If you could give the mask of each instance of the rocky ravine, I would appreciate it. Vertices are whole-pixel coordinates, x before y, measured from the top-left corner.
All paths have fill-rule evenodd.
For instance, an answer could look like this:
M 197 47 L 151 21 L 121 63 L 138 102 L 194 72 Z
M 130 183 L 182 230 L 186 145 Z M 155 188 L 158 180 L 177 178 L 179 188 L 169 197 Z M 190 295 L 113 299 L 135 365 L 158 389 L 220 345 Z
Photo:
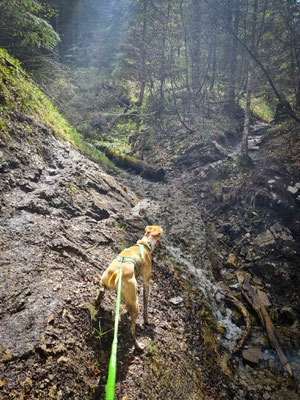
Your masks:
M 214 360 L 218 355 L 216 339 L 211 331 L 214 324 L 200 292 L 188 286 L 187 276 L 194 273 L 193 260 L 210 275 L 208 259 L 205 254 L 204 228 L 199 212 L 192 215 L 186 198 L 178 196 L 178 205 L 173 189 L 165 185 L 160 195 L 169 196 L 165 203 L 153 193 L 160 185 L 150 186 L 140 178 L 140 189 L 150 188 L 149 200 L 141 202 L 131 190 L 102 171 L 100 167 L 83 156 L 68 143 L 57 139 L 49 130 L 35 126 L 35 134 L 27 138 L 25 134 L 2 141 L 0 150 L 1 196 L 1 251 L 1 264 L 0 395 L 0 399 L 104 399 L 106 378 L 111 346 L 115 293 L 107 294 L 100 304 L 95 302 L 99 288 L 99 276 L 116 254 L 123 248 L 141 238 L 146 223 L 161 223 L 166 232 L 161 248 L 155 256 L 158 263 L 155 268 L 149 313 L 152 323 L 146 329 L 141 326 L 141 316 L 138 322 L 137 333 L 147 344 L 147 350 L 142 354 L 134 352 L 129 334 L 128 320 L 123 316 L 120 327 L 119 359 L 117 398 L 166 398 L 230 398 L 231 390 L 226 384 L 219 366 Z M 182 255 L 180 247 L 186 250 L 187 246 L 195 252 Z M 178 275 L 178 268 L 184 269 L 184 276 Z
M 111 344 L 115 293 L 110 293 L 95 304 L 99 288 L 99 276 L 119 250 L 141 238 L 145 224 L 160 224 L 164 229 L 164 237 L 160 248 L 154 256 L 154 267 L 149 309 L 151 325 L 143 328 L 141 314 L 138 319 L 137 335 L 147 346 L 143 353 L 134 352 L 129 335 L 129 322 L 123 309 L 120 327 L 116 397 L 134 399 L 266 399 L 298 396 L 281 373 L 246 365 L 239 368 L 240 356 L 227 365 L 226 356 L 242 331 L 229 320 L 230 309 L 216 303 L 215 296 L 218 290 L 213 274 L 213 259 L 217 260 L 218 269 L 222 269 L 222 256 L 207 235 L 198 204 L 193 193 L 189 196 L 178 179 L 163 184 L 146 181 L 140 177 L 122 173 L 116 179 L 102 171 L 100 167 L 88 160 L 67 143 L 59 140 L 48 131 L 28 138 L 23 136 L 1 144 L 1 286 L 1 364 L 0 399 L 101 399 L 105 397 L 105 384 Z M 214 321 L 213 313 L 219 322 Z

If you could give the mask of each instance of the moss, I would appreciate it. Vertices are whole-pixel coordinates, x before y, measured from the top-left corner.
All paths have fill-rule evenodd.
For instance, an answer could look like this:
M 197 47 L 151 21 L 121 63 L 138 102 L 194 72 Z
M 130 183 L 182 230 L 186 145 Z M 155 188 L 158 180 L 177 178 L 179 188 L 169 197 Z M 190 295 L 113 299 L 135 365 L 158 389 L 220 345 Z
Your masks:
M 84 138 L 61 116 L 57 109 L 39 88 L 34 83 L 22 68 L 19 62 L 9 55 L 6 50 L 0 48 L 0 109 L 1 113 L 0 126 L 0 134 L 9 137 L 8 126 L 11 125 L 11 121 L 28 120 L 38 128 L 32 130 L 27 123 L 26 128 L 27 134 L 32 135 L 40 132 L 39 126 L 46 124 L 57 136 L 69 141 L 84 153 L 107 169 L 113 169 L 113 163 L 100 151 L 94 148 L 82 139 Z M 24 127 L 21 126 L 20 132 L 24 131 Z

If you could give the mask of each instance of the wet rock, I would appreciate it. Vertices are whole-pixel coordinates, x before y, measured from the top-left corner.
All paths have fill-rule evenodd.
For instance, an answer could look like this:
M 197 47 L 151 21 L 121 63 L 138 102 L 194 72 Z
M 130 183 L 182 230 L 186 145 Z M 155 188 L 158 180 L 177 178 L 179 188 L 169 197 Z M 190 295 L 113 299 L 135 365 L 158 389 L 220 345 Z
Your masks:
M 297 186 L 291 187 L 293 186 L 288 186 L 287 191 L 292 194 L 294 195 L 297 194 L 297 193 L 299 189 Z

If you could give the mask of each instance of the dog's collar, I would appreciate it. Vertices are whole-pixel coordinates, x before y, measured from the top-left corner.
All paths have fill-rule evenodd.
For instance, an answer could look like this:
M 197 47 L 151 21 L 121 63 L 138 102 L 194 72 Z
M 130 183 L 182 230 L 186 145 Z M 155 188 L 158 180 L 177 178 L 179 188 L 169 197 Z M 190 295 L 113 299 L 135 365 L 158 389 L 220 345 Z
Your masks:
M 147 243 L 149 242 L 144 241 L 140 240 L 142 241 L 138 241 L 137 245 L 144 245 L 151 254 L 152 251 L 151 244 Z

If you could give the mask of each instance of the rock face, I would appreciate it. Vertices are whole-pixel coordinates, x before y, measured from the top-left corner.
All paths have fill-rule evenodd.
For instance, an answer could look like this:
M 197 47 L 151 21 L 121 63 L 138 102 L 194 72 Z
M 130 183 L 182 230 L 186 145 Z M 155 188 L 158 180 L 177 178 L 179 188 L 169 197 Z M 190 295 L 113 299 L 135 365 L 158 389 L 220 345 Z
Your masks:
M 213 392 L 216 398 L 230 399 L 230 388 L 226 388 L 220 366 L 211 355 L 216 354 L 216 347 L 204 343 L 203 335 L 210 333 L 211 314 L 203 298 L 212 299 L 215 290 L 206 249 L 207 243 L 201 213 L 176 186 L 147 181 L 138 176 L 119 176 L 117 180 L 102 171 L 100 167 L 85 158 L 68 143 L 60 141 L 47 130 L 43 133 L 38 130 L 30 138 L 18 137 L 1 143 L 1 182 L 0 248 L 1 274 L 0 290 L 1 302 L 0 365 L 2 371 L 0 393 L 1 400 L 27 398 L 31 400 L 66 399 L 83 400 L 104 398 L 107 373 L 111 347 L 115 293 L 106 293 L 102 304 L 98 296 L 100 275 L 119 251 L 141 238 L 146 224 L 161 224 L 165 231 L 162 244 L 155 254 L 149 305 L 149 326 L 143 327 L 140 314 L 137 325 L 137 336 L 148 338 L 147 348 L 144 354 L 134 353 L 129 336 L 129 320 L 121 317 L 118 353 L 118 383 L 116 389 L 116 397 L 165 399 L 186 398 L 190 395 L 194 398 L 209 398 Z M 149 198 L 141 201 L 125 184 Z M 193 282 L 194 288 L 189 290 L 189 281 Z
M 223 379 L 215 331 L 210 331 L 211 313 L 205 305 L 209 301 L 215 308 L 214 296 L 217 290 L 213 274 L 223 276 L 231 288 L 236 289 L 235 273 L 246 271 L 262 302 L 269 308 L 275 323 L 285 323 L 279 331 L 283 344 L 293 350 L 299 341 L 298 308 L 297 253 L 296 194 L 281 188 L 296 187 L 297 179 L 288 185 L 278 169 L 258 167 L 250 177 L 231 175 L 233 161 L 214 161 L 226 158 L 226 152 L 212 144 L 206 160 L 195 149 L 192 167 L 178 178 L 173 176 L 168 183 L 148 182 L 139 176 L 133 177 L 124 173 L 116 179 L 105 173 L 95 164 L 84 157 L 70 145 L 55 138 L 50 131 L 38 131 L 28 138 L 22 136 L 2 142 L 0 147 L 1 201 L 0 227 L 1 297 L 0 366 L 4 372 L 0 382 L 0 400 L 27 398 L 31 400 L 103 398 L 111 344 L 115 295 L 107 293 L 102 305 L 97 302 L 99 276 L 120 249 L 138 240 L 146 224 L 161 224 L 165 232 L 161 246 L 155 255 L 149 309 L 150 326 L 144 327 L 140 315 L 137 324 L 137 335 L 148 339 L 146 354 L 135 354 L 128 339 L 129 322 L 122 317 L 120 327 L 121 332 L 118 353 L 119 373 L 116 391 L 118 398 L 173 399 L 189 398 L 258 399 L 278 390 L 278 400 L 283 393 L 292 394 L 285 385 L 269 378 L 268 372 L 257 372 L 247 365 L 230 385 Z M 259 350 L 268 348 L 268 342 L 261 329 L 252 335 L 249 351 L 244 353 L 244 359 L 260 366 L 265 360 L 275 371 L 277 363 Z M 221 323 L 218 330 L 225 347 L 236 340 L 227 325 L 225 333 Z M 212 225 L 212 241 L 207 235 L 200 208 L 204 201 L 206 218 Z M 217 314 L 222 321 L 228 323 L 230 312 L 223 315 Z M 200 165 L 214 160 L 207 168 Z M 234 335 L 242 331 L 235 326 Z M 282 218 L 289 215 L 288 224 Z M 137 196 L 146 197 L 140 202 Z M 264 379 L 269 381 L 266 389 Z
M 66 391 L 77 393 L 79 399 L 88 398 L 89 386 L 95 385 L 96 378 L 93 374 L 94 367 L 92 361 L 94 349 L 87 337 L 91 334 L 88 308 L 92 309 L 98 287 L 99 274 L 112 258 L 121 241 L 129 238 L 121 228 L 122 221 L 138 200 L 130 190 L 116 182 L 113 177 L 106 174 L 95 164 L 84 157 L 69 144 L 55 138 L 51 133 L 32 136 L 30 140 L 15 139 L 1 145 L 1 171 L 0 190 L 1 194 L 0 237 L 1 281 L 0 287 L 1 307 L 1 328 L 0 332 L 1 354 L 0 363 L 5 362 L 5 374 L 0 378 L 6 382 L 1 393 L 17 393 L 18 381 L 25 381 L 26 376 L 31 376 L 35 386 L 34 399 L 65 398 L 57 388 L 64 379 L 62 374 L 68 374 L 73 386 Z M 42 383 L 44 387 L 36 388 L 36 381 L 43 382 L 40 375 L 60 374 L 62 378 Z M 142 229 L 144 224 L 137 222 L 136 226 Z

